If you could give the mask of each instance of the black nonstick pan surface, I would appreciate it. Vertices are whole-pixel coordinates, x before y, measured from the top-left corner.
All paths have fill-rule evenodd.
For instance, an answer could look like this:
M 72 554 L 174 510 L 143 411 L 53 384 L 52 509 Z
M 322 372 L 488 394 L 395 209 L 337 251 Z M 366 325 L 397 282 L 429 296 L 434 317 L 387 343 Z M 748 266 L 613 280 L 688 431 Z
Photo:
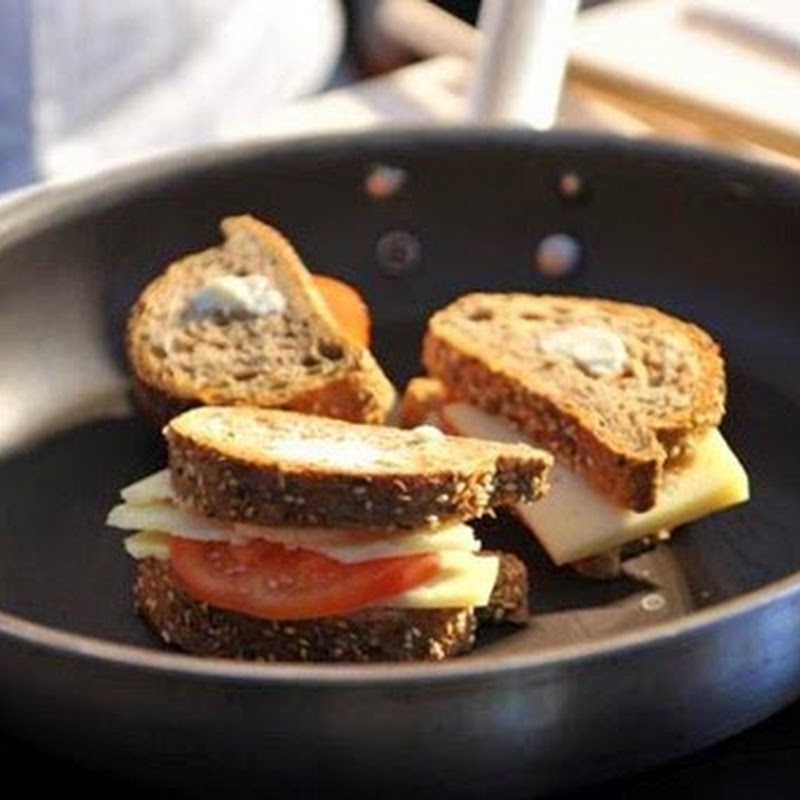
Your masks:
M 338 137 L 198 152 L 128 167 L 84 182 L 34 190 L 0 206 L 0 727 L 8 740 L 110 777 L 183 794 L 256 793 L 269 796 L 530 797 L 581 786 L 693 753 L 755 724 L 800 697 L 800 450 L 799 397 L 800 183 L 791 176 L 701 152 L 619 140 L 508 131 L 439 130 Z M 203 660 L 168 651 L 150 635 L 131 608 L 131 563 L 104 519 L 121 486 L 163 464 L 160 438 L 131 410 L 122 347 L 124 316 L 140 288 L 172 258 L 217 242 L 219 218 L 244 211 L 270 221 L 288 235 L 311 270 L 341 276 L 360 288 L 374 316 L 374 352 L 400 388 L 419 371 L 419 341 L 429 313 L 469 289 L 575 293 L 649 303 L 702 324 L 722 343 L 728 364 L 729 403 L 722 430 L 750 472 L 752 501 L 686 527 L 667 542 L 630 558 L 619 581 L 594 582 L 551 566 L 531 537 L 504 516 L 481 527 L 527 559 L 533 576 L 531 600 L 537 612 L 528 628 L 496 631 L 467 656 L 440 665 L 265 665 Z M 559 234 L 563 259 L 542 258 Z

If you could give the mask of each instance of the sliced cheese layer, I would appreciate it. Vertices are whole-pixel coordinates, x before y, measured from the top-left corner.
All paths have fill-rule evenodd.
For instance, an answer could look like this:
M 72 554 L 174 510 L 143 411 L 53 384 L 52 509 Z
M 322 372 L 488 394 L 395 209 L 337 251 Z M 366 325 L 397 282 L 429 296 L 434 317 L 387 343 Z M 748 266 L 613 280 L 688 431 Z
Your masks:
M 434 531 L 427 529 L 390 533 L 312 528 L 267 527 L 212 519 L 183 510 L 175 506 L 167 470 L 135 482 L 121 491 L 124 501 L 110 510 L 107 519 L 108 526 L 138 532 L 125 538 L 124 545 L 129 555 L 138 560 L 148 558 L 169 559 L 169 539 L 174 536 L 204 541 L 224 541 L 241 544 L 254 537 L 280 543 L 288 547 L 313 550 L 342 562 L 349 563 L 435 551 L 439 556 L 442 570 L 435 578 L 387 602 L 387 606 L 407 608 L 462 608 L 487 605 L 500 569 L 498 556 L 479 554 L 481 544 L 468 524 L 453 524 Z
M 155 531 L 141 531 L 124 538 L 124 547 L 128 554 L 136 560 L 141 560 L 152 558 L 165 561 L 169 559 L 170 552 L 169 548 L 170 534 Z
M 745 501 L 750 497 L 747 473 L 718 430 L 714 428 L 697 446 L 694 461 L 684 469 L 667 474 L 655 507 L 641 513 L 621 508 L 589 486 L 585 480 L 557 461 L 550 471 L 550 490 L 534 503 L 519 504 L 514 508 L 521 519 L 533 532 L 556 564 L 564 564 L 606 552 L 615 547 L 666 529 L 670 530 L 711 513 Z M 471 405 L 458 403 L 445 406 L 441 412 L 446 424 L 462 434 L 503 441 L 527 441 L 534 444 L 510 424 Z
M 378 558 L 442 550 L 477 552 L 481 547 L 471 527 L 464 524 L 455 524 L 432 531 L 427 529 L 389 534 L 317 528 L 268 527 L 216 520 L 187 512 L 168 503 L 156 503 L 137 505 L 125 503 L 115 506 L 107 516 L 107 525 L 125 530 L 161 531 L 193 540 L 243 542 L 251 538 L 260 538 L 279 543 L 288 547 L 314 550 L 346 563 L 372 560 Z
M 499 566 L 499 557 L 490 554 L 474 555 L 453 551 L 443 551 L 440 555 L 443 568 L 442 573 L 435 578 L 407 592 L 392 599 L 387 605 L 400 608 L 462 608 L 487 605 L 498 576 Z
M 138 505 L 168 501 L 174 498 L 168 470 L 164 469 L 139 480 L 121 490 L 120 494 L 123 500 L 127 503 Z

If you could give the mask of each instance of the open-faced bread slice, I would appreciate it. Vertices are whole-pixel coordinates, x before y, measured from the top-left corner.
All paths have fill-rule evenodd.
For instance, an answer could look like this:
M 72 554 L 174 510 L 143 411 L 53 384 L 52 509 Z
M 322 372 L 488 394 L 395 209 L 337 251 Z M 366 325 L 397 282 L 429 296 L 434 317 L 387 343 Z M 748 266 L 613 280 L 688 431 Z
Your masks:
M 655 504 L 665 468 L 690 458 L 695 441 L 719 424 L 724 412 L 726 389 L 723 362 L 717 343 L 699 327 L 653 308 L 603 299 L 550 295 L 478 293 L 464 296 L 432 316 L 424 339 L 423 362 L 429 376 L 442 380 L 451 401 L 463 401 L 506 420 L 622 506 L 642 512 Z
M 350 338 L 334 318 L 292 245 L 275 229 L 249 216 L 236 216 L 222 220 L 223 244 L 180 258 L 145 287 L 130 313 L 127 328 L 127 350 L 139 403 L 160 425 L 184 409 L 199 405 L 246 405 L 285 408 L 356 421 L 383 422 L 393 405 L 396 391 L 368 349 Z

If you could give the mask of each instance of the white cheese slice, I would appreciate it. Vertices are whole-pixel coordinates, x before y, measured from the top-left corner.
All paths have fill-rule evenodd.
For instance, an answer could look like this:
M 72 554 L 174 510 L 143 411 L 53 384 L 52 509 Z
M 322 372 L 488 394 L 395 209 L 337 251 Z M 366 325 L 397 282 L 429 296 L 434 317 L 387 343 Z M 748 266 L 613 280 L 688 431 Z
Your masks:
M 719 431 L 714 429 L 698 444 L 693 462 L 684 469 L 667 474 L 656 505 L 648 511 L 640 513 L 621 508 L 589 486 L 585 480 L 557 461 L 550 472 L 550 490 L 534 503 L 518 504 L 515 509 L 521 519 L 534 533 L 555 563 L 560 565 L 603 553 L 622 544 L 681 525 L 727 507 L 746 501 L 750 497 L 747 474 Z M 441 412 L 447 426 L 465 435 L 504 441 L 530 441 L 510 424 L 471 405 L 458 403 L 445 406 Z
M 173 495 L 168 469 L 164 469 L 139 480 L 126 487 L 120 492 L 122 499 L 131 504 L 139 505 L 166 501 L 172 499 Z
M 470 554 L 480 550 L 481 545 L 470 526 L 463 523 L 439 528 L 435 531 L 421 530 L 404 533 L 371 533 L 365 534 L 343 530 L 338 540 L 331 531 L 296 529 L 275 529 L 261 528 L 260 531 L 268 531 L 264 538 L 282 543 L 286 546 L 314 550 L 342 562 L 350 563 L 417 553 L 441 551 L 456 551 Z M 236 530 L 246 535 L 245 526 L 236 526 Z
M 130 556 L 137 560 L 152 558 L 163 560 L 169 560 L 169 534 L 156 531 L 141 531 L 125 538 L 124 547 Z
M 490 554 L 476 555 L 467 551 L 444 550 L 439 553 L 442 570 L 436 577 L 402 594 L 385 601 L 385 607 L 402 608 L 462 608 L 486 605 L 497 579 L 499 568 L 499 557 Z M 125 538 L 125 550 L 135 559 L 155 558 L 166 561 L 169 557 L 169 534 L 155 531 L 142 531 Z
M 463 608 L 487 605 L 499 573 L 499 557 L 490 554 L 476 555 L 453 551 L 449 552 L 445 551 L 440 554 L 443 568 L 441 573 L 429 581 L 405 593 L 385 602 L 386 607 L 403 608 Z
M 161 531 L 191 539 L 207 541 L 223 541 L 235 538 L 233 524 L 192 514 L 179 509 L 167 502 L 138 504 L 125 503 L 114 506 L 107 516 L 106 525 L 124 530 L 148 530 Z
M 124 504 L 116 505 L 109 513 L 106 521 L 109 526 L 127 530 L 159 531 L 194 540 L 243 542 L 250 538 L 261 538 L 295 548 L 314 550 L 342 562 L 349 563 L 423 552 L 446 550 L 477 552 L 481 546 L 471 527 L 465 524 L 454 524 L 440 528 L 435 531 L 423 530 L 390 533 L 310 528 L 270 527 L 235 523 L 211 519 L 182 510 L 168 503 L 153 503 L 145 505 Z

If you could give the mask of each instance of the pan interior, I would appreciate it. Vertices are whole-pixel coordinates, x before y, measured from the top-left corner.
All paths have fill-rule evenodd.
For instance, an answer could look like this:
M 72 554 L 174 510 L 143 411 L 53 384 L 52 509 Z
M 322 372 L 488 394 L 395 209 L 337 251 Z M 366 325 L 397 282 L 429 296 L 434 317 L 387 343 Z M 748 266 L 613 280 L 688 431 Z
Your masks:
M 573 292 L 650 303 L 704 325 L 722 344 L 728 363 L 729 399 L 723 432 L 750 471 L 752 501 L 687 526 L 666 543 L 627 559 L 623 578 L 600 583 L 553 566 L 530 535 L 505 514 L 478 523 L 486 542 L 522 554 L 532 573 L 531 605 L 537 612 L 527 629 L 503 628 L 481 636 L 478 653 L 518 654 L 641 630 L 761 588 L 800 569 L 800 539 L 793 532 L 800 511 L 797 325 L 800 226 L 795 224 L 800 191 L 790 180 L 740 166 L 655 147 L 632 150 L 584 140 L 443 138 L 434 135 L 407 140 L 375 139 L 354 148 L 338 140 L 302 147 L 222 155 L 88 183 L 78 192 L 42 196 L 6 210 L 7 225 L 0 242 L 0 356 L 5 413 L 0 425 L 0 609 L 25 619 L 99 639 L 162 649 L 131 609 L 132 564 L 104 519 L 121 486 L 164 464 L 161 436 L 131 409 L 122 343 L 126 312 L 143 283 L 176 256 L 216 242 L 218 219 L 230 213 L 252 212 L 287 232 L 311 270 L 339 275 L 360 288 L 374 314 L 374 352 L 399 387 L 419 371 L 419 344 L 429 312 L 468 290 Z M 542 272 L 536 249 L 552 234 L 568 235 L 577 252 L 576 268 L 557 278 Z M 378 166 L 399 170 L 402 180 L 389 196 L 375 196 L 367 179 Z M 564 175 L 578 176 L 580 192 L 565 192 Z

